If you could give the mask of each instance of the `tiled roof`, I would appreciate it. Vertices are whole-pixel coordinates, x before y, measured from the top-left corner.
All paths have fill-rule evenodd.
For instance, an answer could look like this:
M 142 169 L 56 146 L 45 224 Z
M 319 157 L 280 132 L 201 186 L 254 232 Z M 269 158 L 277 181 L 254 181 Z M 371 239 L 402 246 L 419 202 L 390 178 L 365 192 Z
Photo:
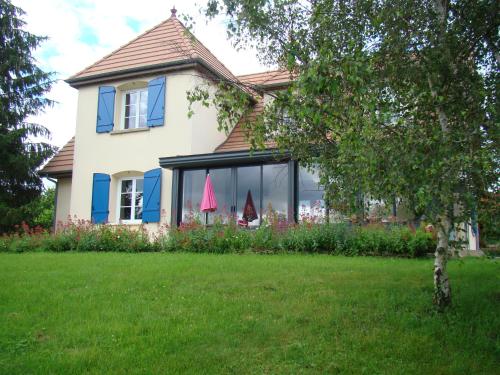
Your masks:
M 238 151 L 249 150 L 251 147 L 250 143 L 249 143 L 246 138 L 245 130 L 243 130 L 242 124 L 247 121 L 251 122 L 260 114 L 261 114 L 264 108 L 264 101 L 262 97 L 255 105 L 251 113 L 244 118 L 239 121 L 232 130 L 225 141 L 215 149 L 215 152 Z M 275 147 L 275 144 L 271 142 L 265 144 L 269 148 Z
M 215 149 L 215 152 L 236 151 L 249 150 L 251 146 L 247 139 L 245 132 L 242 127 L 243 123 L 248 121 L 252 122 L 263 110 L 264 107 L 263 98 L 260 98 L 254 106 L 253 111 L 246 117 L 241 119 L 232 130 L 225 141 Z M 292 81 L 292 75 L 287 70 L 277 70 L 265 72 L 243 75 L 237 77 L 243 84 L 266 87 L 275 86 L 283 86 Z M 274 143 L 270 142 L 265 145 L 270 148 L 275 147 Z
M 105 74 L 118 74 L 133 69 L 153 67 L 162 64 L 201 61 L 218 74 L 231 81 L 237 81 L 235 76 L 199 41 L 194 37 L 176 17 L 174 10 L 171 17 L 136 38 L 68 79 L 69 84 L 75 82 Z
M 243 84 L 261 86 L 265 87 L 286 85 L 292 79 L 289 72 L 282 70 L 271 71 L 244 75 L 236 77 L 199 41 L 194 37 L 176 17 L 174 10 L 170 18 L 149 30 L 95 63 L 69 78 L 68 82 L 82 81 L 106 74 L 124 72 L 130 69 L 139 68 L 147 69 L 149 67 L 171 62 L 192 62 L 196 60 L 200 60 L 213 70 L 225 78 L 233 82 L 242 82 Z M 59 176 L 70 175 L 73 168 L 74 136 L 45 166 L 39 173 L 55 177 Z M 246 119 L 242 119 L 234 128 L 224 142 L 216 148 L 215 152 L 246 150 L 250 149 L 250 144 L 246 141 L 244 132 L 241 125 L 248 118 L 251 122 L 263 109 L 263 99 L 258 99 L 252 112 Z M 253 92 L 247 88 L 242 88 L 248 92 Z
M 237 77 L 242 83 L 259 86 L 274 86 L 285 85 L 292 80 L 292 75 L 288 71 L 284 70 L 276 70 L 274 71 L 270 71 L 245 75 L 241 75 Z
M 39 174 L 43 175 L 46 174 L 50 176 L 54 176 L 71 175 L 73 167 L 74 147 L 74 137 L 69 140 L 47 164 L 40 170 Z

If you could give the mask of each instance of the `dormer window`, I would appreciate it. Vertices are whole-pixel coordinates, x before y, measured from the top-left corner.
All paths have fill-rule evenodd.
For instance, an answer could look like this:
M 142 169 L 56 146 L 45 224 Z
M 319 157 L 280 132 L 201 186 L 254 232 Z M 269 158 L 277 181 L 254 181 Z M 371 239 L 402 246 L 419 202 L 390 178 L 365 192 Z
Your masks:
M 131 90 L 124 92 L 123 97 L 123 129 L 128 129 L 143 128 L 147 126 L 147 118 L 148 96 L 148 88 L 143 88 L 141 89 L 137 89 Z

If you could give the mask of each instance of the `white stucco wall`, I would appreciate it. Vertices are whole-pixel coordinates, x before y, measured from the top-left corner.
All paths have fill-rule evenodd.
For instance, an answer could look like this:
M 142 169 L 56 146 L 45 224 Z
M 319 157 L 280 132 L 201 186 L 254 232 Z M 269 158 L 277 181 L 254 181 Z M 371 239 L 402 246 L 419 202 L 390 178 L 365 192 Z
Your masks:
M 93 173 L 105 173 L 111 175 L 109 210 L 109 222 L 114 223 L 118 222 L 117 207 L 117 188 L 119 179 L 128 176 L 137 176 L 151 169 L 159 167 L 159 158 L 162 157 L 211 152 L 225 139 L 225 135 L 217 131 L 215 108 L 205 108 L 198 104 L 194 106 L 195 115 L 188 119 L 188 103 L 185 92 L 201 82 L 194 71 L 166 74 L 165 117 L 164 126 L 151 128 L 138 132 L 108 133 L 96 133 L 96 122 L 99 84 L 79 88 L 75 144 L 75 151 L 70 211 L 74 215 L 81 219 L 90 219 L 91 210 L 92 182 Z M 172 172 L 164 169 L 162 175 L 161 207 L 163 212 L 162 223 L 170 221 Z M 136 82 L 143 83 L 158 76 L 154 75 L 134 80 L 123 80 L 105 83 L 120 88 L 129 88 Z M 122 100 L 118 88 L 115 101 L 115 131 L 121 127 L 121 112 Z
M 57 181 L 57 203 L 55 215 L 56 219 L 56 228 L 59 222 L 66 222 L 69 214 L 70 214 L 71 190 L 72 186 L 72 181 L 71 176 L 67 178 L 59 178 Z

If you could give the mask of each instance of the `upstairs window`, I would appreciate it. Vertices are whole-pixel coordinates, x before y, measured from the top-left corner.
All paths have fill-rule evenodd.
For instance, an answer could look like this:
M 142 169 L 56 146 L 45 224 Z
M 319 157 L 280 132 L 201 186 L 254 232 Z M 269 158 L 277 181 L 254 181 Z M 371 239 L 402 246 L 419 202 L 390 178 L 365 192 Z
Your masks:
M 119 201 L 119 219 L 123 222 L 133 222 L 142 220 L 143 204 L 143 190 L 144 180 L 141 176 L 140 178 L 135 178 L 125 179 L 121 181 Z
M 123 129 L 130 129 L 143 128 L 147 126 L 148 91 L 147 88 L 126 91 L 123 96 L 123 112 L 124 114 Z

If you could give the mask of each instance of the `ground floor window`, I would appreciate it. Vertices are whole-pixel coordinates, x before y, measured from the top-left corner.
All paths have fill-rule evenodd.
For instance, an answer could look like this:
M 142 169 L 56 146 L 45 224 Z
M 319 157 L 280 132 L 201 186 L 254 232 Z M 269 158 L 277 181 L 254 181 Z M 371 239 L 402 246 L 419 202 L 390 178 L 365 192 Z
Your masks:
M 324 197 L 324 189 L 321 185 L 318 171 L 316 168 L 308 169 L 302 166 L 299 168 L 298 179 L 298 221 L 307 221 L 320 222 L 324 220 L 327 214 L 327 209 Z
M 262 173 L 263 217 L 268 220 L 277 219 L 280 221 L 287 221 L 288 206 L 289 174 L 288 164 L 272 164 L 262 166 Z
M 217 219 L 225 223 L 232 218 L 238 221 L 240 225 L 251 227 L 259 226 L 265 220 L 277 219 L 286 221 L 289 213 L 288 201 L 289 191 L 289 163 L 277 163 L 275 164 L 256 165 L 232 167 L 184 170 L 182 174 L 181 221 L 188 222 L 194 219 L 206 224 L 213 224 Z M 207 174 L 210 174 L 218 205 L 217 211 L 206 214 L 201 212 L 200 208 Z
M 263 151 L 252 154 L 245 152 L 231 152 L 160 158 L 160 165 L 173 171 L 173 182 L 171 220 L 174 225 L 187 222 L 196 219 L 203 224 L 212 224 L 217 221 L 226 222 L 233 220 L 246 227 L 255 227 L 275 221 L 284 222 L 330 222 L 347 221 L 349 212 L 333 209 L 327 200 L 325 189 L 321 183 L 319 168 L 315 167 L 307 168 L 298 161 L 290 160 L 288 155 L 278 154 L 271 151 Z M 392 204 L 371 200 L 367 196 L 359 195 L 359 204 L 368 215 L 363 217 L 363 221 L 375 219 L 383 222 L 394 221 L 396 217 L 409 215 L 399 212 L 405 209 L 399 199 Z M 203 213 L 200 210 L 206 178 L 210 175 L 218 205 L 215 212 Z M 195 165 L 208 166 L 196 168 Z M 390 213 L 393 217 L 386 218 Z
M 119 193 L 119 219 L 123 222 L 133 222 L 142 220 L 143 200 L 143 187 L 144 181 L 143 177 L 137 177 L 133 178 L 121 179 Z

